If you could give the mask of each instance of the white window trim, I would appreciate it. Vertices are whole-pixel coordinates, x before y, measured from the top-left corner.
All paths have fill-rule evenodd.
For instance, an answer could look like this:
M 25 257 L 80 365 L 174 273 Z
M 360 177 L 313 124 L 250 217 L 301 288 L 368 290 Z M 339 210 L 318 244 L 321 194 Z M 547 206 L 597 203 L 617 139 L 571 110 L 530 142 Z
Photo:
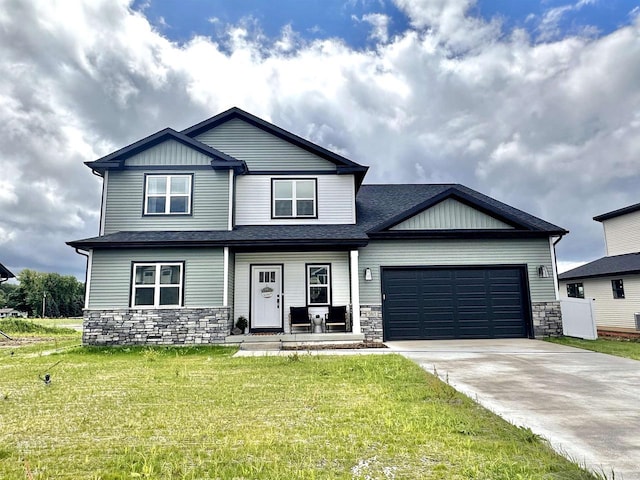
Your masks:
M 331 264 L 317 263 L 319 264 L 307 264 L 306 267 L 307 297 L 308 306 L 326 306 L 331 305 Z M 310 280 L 312 268 L 327 268 L 327 284 L 314 284 L 312 285 Z M 327 287 L 327 303 L 316 303 L 312 302 L 311 297 L 311 287 Z
M 160 309 L 181 308 L 183 303 L 184 267 L 183 262 L 137 262 L 133 264 L 131 283 L 131 308 L 140 309 Z M 178 294 L 179 303 L 176 305 L 160 305 L 160 291 L 162 287 L 170 287 L 175 288 L 177 284 L 161 284 L 161 268 L 164 266 L 180 266 L 180 281 L 177 285 L 179 289 Z M 156 268 L 155 277 L 155 284 L 146 284 L 136 285 L 136 273 L 137 267 L 148 267 L 152 266 Z M 135 305 L 136 288 L 154 288 L 154 305 Z
M 180 175 L 162 174 L 151 174 L 145 176 L 144 215 L 156 216 L 159 215 L 163 216 L 168 215 L 191 215 L 192 183 L 192 175 L 178 174 Z M 166 189 L 164 194 L 149 194 L 149 179 L 161 177 L 166 178 Z M 188 190 L 186 194 L 171 194 L 171 182 L 173 178 L 187 178 L 188 182 Z M 172 197 L 187 197 L 187 212 L 169 212 Z M 153 197 L 161 198 L 165 198 L 165 212 L 148 212 L 148 199 Z
M 317 218 L 317 180 L 314 178 L 289 179 L 281 178 L 279 179 L 273 179 L 272 206 L 272 218 Z M 276 197 L 275 188 L 276 183 L 287 182 L 292 183 L 292 197 Z M 313 186 L 313 197 L 297 197 L 297 182 L 311 182 Z M 292 215 L 276 215 L 276 200 L 288 200 L 292 202 Z M 297 210 L 297 200 L 313 200 L 313 213 L 309 215 L 298 215 Z

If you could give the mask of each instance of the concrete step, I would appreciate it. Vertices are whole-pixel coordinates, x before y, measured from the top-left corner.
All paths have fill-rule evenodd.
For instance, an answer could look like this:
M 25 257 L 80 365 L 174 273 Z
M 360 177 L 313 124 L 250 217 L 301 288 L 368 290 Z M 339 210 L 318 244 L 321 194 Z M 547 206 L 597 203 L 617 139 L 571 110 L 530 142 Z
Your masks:
M 259 342 L 244 342 L 240 344 L 240 350 L 268 350 L 270 351 L 275 350 L 281 350 L 281 342 L 272 342 L 261 341 Z

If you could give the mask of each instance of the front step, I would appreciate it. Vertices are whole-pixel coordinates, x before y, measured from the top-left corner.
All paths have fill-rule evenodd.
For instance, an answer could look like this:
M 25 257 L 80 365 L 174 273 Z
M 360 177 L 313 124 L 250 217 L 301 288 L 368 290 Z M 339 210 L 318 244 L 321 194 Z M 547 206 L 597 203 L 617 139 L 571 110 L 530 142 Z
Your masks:
M 268 351 L 277 351 L 282 349 L 282 342 L 273 342 L 261 341 L 259 342 L 242 342 L 240 345 L 240 350 L 255 351 L 259 351 L 263 350 Z

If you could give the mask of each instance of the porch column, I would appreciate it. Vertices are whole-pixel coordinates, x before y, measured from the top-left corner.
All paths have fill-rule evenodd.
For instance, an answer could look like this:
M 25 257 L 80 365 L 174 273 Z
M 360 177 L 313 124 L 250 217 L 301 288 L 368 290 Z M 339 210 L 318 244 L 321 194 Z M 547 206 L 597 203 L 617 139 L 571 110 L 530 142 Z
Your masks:
M 229 247 L 224 247 L 223 252 L 223 307 L 228 307 L 229 287 Z
M 359 253 L 358 250 L 350 250 L 350 257 L 351 293 L 352 315 L 352 333 L 361 334 L 360 313 L 359 282 L 359 262 L 358 257 Z

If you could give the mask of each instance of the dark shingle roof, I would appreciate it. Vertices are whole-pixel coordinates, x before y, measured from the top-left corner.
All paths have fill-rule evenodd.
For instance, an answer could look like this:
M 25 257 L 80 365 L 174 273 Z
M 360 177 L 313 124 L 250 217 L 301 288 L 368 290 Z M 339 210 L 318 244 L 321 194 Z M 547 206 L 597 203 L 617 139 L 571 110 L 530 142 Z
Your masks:
M 561 280 L 569 280 L 582 278 L 597 277 L 615 275 L 640 273 L 640 252 L 638 253 L 632 253 L 621 255 L 604 257 L 571 270 L 563 273 L 557 277 Z
M 0 265 L 0 278 L 5 279 L 14 278 L 15 276 L 14 274 L 1 264 Z
M 593 217 L 593 220 L 600 222 L 626 214 L 634 212 L 640 210 L 640 203 L 638 203 L 606 213 Z

